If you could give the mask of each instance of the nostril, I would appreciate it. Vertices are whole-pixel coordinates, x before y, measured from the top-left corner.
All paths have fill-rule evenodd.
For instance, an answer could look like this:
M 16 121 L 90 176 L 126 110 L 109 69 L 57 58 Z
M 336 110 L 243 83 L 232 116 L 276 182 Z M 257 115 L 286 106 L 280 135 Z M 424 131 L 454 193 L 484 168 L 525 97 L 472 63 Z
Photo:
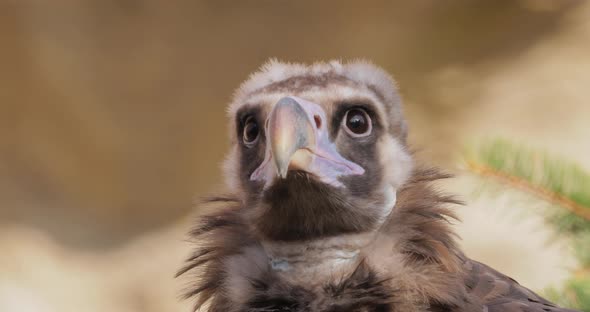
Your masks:
M 318 115 L 314 115 L 314 119 L 317 129 L 320 129 L 322 124 L 322 121 L 320 116 Z

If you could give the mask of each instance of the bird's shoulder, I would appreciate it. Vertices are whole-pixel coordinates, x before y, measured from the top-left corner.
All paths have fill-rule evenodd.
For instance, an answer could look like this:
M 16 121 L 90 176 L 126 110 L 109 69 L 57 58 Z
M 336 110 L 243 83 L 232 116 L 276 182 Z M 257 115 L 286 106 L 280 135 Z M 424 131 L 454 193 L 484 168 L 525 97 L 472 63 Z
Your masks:
M 473 301 L 481 303 L 484 312 L 576 312 L 573 310 L 559 307 L 535 293 L 529 289 L 521 285 L 515 280 L 480 262 L 465 258 L 463 264 L 465 274 L 465 285 L 469 296 Z

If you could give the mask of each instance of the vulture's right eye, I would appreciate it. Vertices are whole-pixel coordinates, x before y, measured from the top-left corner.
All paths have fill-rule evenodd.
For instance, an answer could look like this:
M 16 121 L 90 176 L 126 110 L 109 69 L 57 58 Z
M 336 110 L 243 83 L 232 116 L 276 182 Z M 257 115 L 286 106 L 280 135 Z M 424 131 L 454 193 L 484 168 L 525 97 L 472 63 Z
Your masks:
M 243 141 L 246 145 L 246 146 L 250 147 L 256 143 L 258 139 L 260 132 L 259 126 L 256 120 L 253 116 L 248 116 L 250 117 L 247 117 L 244 124 L 243 133 Z

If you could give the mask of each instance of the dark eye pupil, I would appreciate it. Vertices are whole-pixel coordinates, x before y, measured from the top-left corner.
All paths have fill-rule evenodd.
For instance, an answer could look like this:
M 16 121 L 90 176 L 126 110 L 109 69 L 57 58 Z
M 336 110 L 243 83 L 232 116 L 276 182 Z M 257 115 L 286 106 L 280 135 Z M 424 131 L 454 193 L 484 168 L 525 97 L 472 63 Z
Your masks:
M 366 115 L 363 111 L 356 109 L 352 109 L 354 110 L 349 111 L 347 115 L 346 125 L 353 133 L 358 134 L 363 134 L 368 131 L 369 125 L 367 120 Z
M 257 123 L 253 118 L 249 118 L 246 122 L 243 132 L 243 139 L 245 143 L 253 143 L 257 138 L 259 134 L 259 128 Z

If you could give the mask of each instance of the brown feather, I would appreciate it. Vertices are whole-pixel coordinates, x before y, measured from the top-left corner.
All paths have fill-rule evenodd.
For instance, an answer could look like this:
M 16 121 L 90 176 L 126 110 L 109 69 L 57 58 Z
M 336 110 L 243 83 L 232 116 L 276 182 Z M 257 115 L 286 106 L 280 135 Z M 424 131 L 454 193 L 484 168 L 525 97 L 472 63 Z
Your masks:
M 453 235 L 448 227 L 448 218 L 455 218 L 452 212 L 442 206 L 448 203 L 456 203 L 451 198 L 438 194 L 425 186 L 428 182 L 448 176 L 430 170 L 416 171 L 410 183 L 400 191 L 398 204 L 383 230 L 392 235 L 401 230 L 407 234 L 401 237 L 405 240 L 398 243 L 402 253 L 407 254 L 408 265 L 416 266 L 425 265 L 429 267 L 443 267 L 450 272 L 455 271 L 455 264 Z M 252 229 L 245 224 L 248 207 L 242 207 L 239 200 L 227 200 L 228 196 L 211 201 L 216 203 L 223 202 L 225 206 L 211 214 L 203 216 L 190 234 L 197 244 L 195 252 L 187 259 L 187 263 L 177 274 L 181 275 L 190 272 L 197 272 L 196 277 L 199 281 L 198 286 L 185 292 L 185 297 L 198 296 L 197 307 L 209 301 L 214 312 L 216 305 L 222 305 L 226 301 L 223 286 L 226 271 L 223 260 L 229 256 L 241 254 L 245 246 L 259 246 Z M 407 291 L 402 289 L 392 290 L 382 281 L 393 279 L 387 274 L 379 273 L 379 279 L 369 264 L 359 264 L 358 269 L 340 284 L 327 284 L 323 286 L 326 293 L 339 293 L 354 294 L 350 300 L 364 302 L 365 295 L 371 297 L 386 290 L 389 295 L 373 301 L 390 303 L 402 300 L 403 295 L 397 296 L 396 292 Z M 258 282 L 269 287 L 278 287 L 268 284 L 272 282 L 290 291 L 292 287 L 274 277 L 264 277 Z M 372 278 L 362 281 L 356 281 L 360 271 Z M 363 285 L 363 295 L 350 289 L 354 285 Z M 387 285 L 396 285 L 388 281 Z M 335 303 L 335 299 L 329 302 Z
M 479 301 L 481 305 L 486 306 L 489 312 L 576 312 L 573 310 L 560 308 L 519 284 L 513 279 L 493 269 L 486 265 L 463 257 L 463 268 L 466 275 L 465 283 L 470 296 Z
M 433 189 L 431 182 L 450 176 L 431 168 L 415 170 L 409 181 L 398 193 L 398 202 L 388 220 L 379 231 L 389 246 L 382 246 L 399 252 L 405 260 L 399 272 L 385 272 L 375 267 L 375 259 L 366 258 L 348 275 L 344 274 L 341 279 L 323 283 L 319 289 L 311 285 L 307 288 L 281 279 L 267 268 L 256 268 L 263 273 L 249 279 L 251 290 L 238 307 L 233 303 L 225 286 L 229 282 L 228 269 L 224 260 L 232 256 L 245 254 L 245 248 L 260 245 L 253 230 L 245 223 L 248 207 L 241 206 L 241 201 L 231 196 L 224 196 L 209 202 L 223 203 L 223 207 L 201 218 L 191 235 L 197 243 L 197 248 L 177 275 L 182 275 L 188 272 L 195 274 L 198 283 L 185 293 L 185 297 L 198 297 L 194 310 L 207 306 L 210 311 L 238 311 L 251 312 L 274 311 L 322 311 L 475 311 L 534 312 L 550 311 L 561 312 L 574 311 L 557 307 L 506 276 L 478 262 L 466 258 L 456 245 L 455 236 L 450 227 L 451 221 L 458 219 L 448 205 L 456 205 L 458 201 Z

